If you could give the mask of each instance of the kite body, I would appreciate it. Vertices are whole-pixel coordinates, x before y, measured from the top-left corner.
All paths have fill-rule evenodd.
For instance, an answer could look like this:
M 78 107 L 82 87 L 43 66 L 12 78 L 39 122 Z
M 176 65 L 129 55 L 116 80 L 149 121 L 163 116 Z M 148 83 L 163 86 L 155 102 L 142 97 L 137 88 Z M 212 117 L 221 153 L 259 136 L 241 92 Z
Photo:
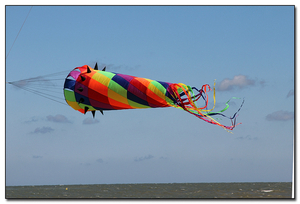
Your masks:
M 221 113 L 228 108 L 226 108 L 218 112 L 212 112 L 206 109 L 208 101 L 207 93 L 210 89 L 209 85 L 203 85 L 201 90 L 179 83 L 170 83 L 116 73 L 109 72 L 105 71 L 105 67 L 102 71 L 98 70 L 97 63 L 94 69 L 93 69 L 87 65 L 73 69 L 66 78 L 64 86 L 64 93 L 66 101 L 72 108 L 85 114 L 86 112 L 91 111 L 95 116 L 95 111 L 99 110 L 103 114 L 104 109 L 105 110 L 138 109 L 148 108 L 169 107 L 179 108 L 185 110 L 207 122 L 218 125 L 226 129 L 232 130 L 236 126 L 233 122 L 231 126 L 224 126 L 211 117 L 211 115 L 220 115 L 225 116 Z M 196 102 L 199 98 L 203 98 L 206 106 L 198 108 Z M 198 92 L 198 94 L 194 94 L 194 90 Z M 234 118 L 229 118 L 235 121 L 235 115 Z

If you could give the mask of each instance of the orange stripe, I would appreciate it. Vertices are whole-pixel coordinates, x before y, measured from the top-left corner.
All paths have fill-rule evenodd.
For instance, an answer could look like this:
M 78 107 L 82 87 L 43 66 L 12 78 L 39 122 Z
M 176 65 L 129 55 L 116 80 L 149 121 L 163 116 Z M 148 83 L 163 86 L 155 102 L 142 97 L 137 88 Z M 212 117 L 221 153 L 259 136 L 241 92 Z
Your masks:
M 136 85 L 138 86 L 136 87 L 144 93 L 146 92 L 146 90 L 150 83 L 150 81 L 146 80 L 148 79 L 142 78 L 137 77 L 135 78 L 131 81 L 136 80 L 140 83 L 140 85 L 138 84 L 134 84 L 131 82 L 129 82 L 135 86 Z
M 89 88 L 92 89 L 97 92 L 105 96 L 109 95 L 108 94 L 108 87 L 99 82 L 98 81 L 91 78 L 89 84 Z
M 167 100 L 163 99 L 160 97 L 155 93 L 151 90 L 148 87 L 153 80 L 150 80 L 150 79 L 135 77 L 137 78 L 133 79 L 138 81 L 146 87 L 147 87 L 147 89 L 141 90 L 142 91 L 146 94 L 148 102 L 158 106 L 163 106 L 161 107 L 168 106 L 169 106 L 166 101 Z M 157 94 L 161 95 L 161 92 Z M 158 90 L 156 87 L 155 88 Z M 140 86 L 139 88 L 141 88 Z
M 123 96 L 117 93 L 111 89 L 108 89 L 108 97 L 109 99 L 113 99 L 122 103 L 125 104 L 129 105 L 128 102 L 128 101 L 127 97 L 123 97 Z
M 113 105 L 113 108 L 118 109 L 134 109 L 129 105 L 125 104 L 110 98 L 109 97 L 109 102 L 112 107 Z
M 154 93 L 150 90 L 148 90 L 147 93 L 147 101 L 152 104 L 154 104 L 160 106 L 169 106 L 167 102 L 165 102 L 167 101 L 159 97 Z
M 165 106 L 168 106 L 167 102 L 165 101 L 167 100 L 165 100 L 160 97 L 155 93 L 149 89 L 147 89 L 146 93 L 147 97 L 147 101 L 150 103 L 152 103 L 156 105 L 163 106 L 161 105 Z M 149 96 L 150 98 L 150 99 L 148 98 Z

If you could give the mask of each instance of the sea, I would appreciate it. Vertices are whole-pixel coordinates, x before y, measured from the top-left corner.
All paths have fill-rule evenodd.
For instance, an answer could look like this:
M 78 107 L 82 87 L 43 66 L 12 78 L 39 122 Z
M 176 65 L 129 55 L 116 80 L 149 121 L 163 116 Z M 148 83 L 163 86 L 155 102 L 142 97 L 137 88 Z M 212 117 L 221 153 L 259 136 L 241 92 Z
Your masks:
M 292 199 L 292 182 L 257 182 L 255 183 L 247 182 L 245 183 L 157 183 L 135 184 L 104 184 L 82 185 L 50 185 L 28 186 L 6 186 L 5 195 L 7 199 L 45 199 L 49 198 L 70 199 L 76 198 L 89 199 L 128 199 L 132 198 L 137 199 L 213 199 L 224 199 L 228 198 L 233 199 L 245 199 L 249 198 L 268 199 Z

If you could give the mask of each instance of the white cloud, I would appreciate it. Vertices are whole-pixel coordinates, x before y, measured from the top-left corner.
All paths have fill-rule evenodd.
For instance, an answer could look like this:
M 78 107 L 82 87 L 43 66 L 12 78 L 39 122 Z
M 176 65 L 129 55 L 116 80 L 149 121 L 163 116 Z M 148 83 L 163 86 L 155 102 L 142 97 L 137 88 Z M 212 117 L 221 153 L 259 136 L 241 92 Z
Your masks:
M 33 133 L 43 133 L 41 134 L 48 133 L 54 131 L 54 129 L 50 127 L 43 127 L 41 128 L 36 128 Z
M 136 158 L 133 160 L 136 162 L 140 162 L 146 160 L 148 160 L 154 158 L 154 156 L 149 154 L 150 155 L 142 157 Z
M 249 79 L 247 76 L 243 75 L 237 75 L 236 77 L 235 75 L 233 79 L 228 79 L 228 78 L 223 80 L 218 87 L 218 90 L 221 91 L 226 91 L 231 90 L 237 87 L 241 89 L 247 87 L 247 86 L 251 86 L 255 85 L 256 81 L 254 80 Z M 260 84 L 263 84 L 263 82 L 260 82 Z
M 83 124 L 94 124 L 99 123 L 99 120 L 92 118 L 87 118 L 83 120 Z
M 32 158 L 37 159 L 43 158 L 43 156 L 35 155 L 34 154 Z
M 277 111 L 267 115 L 266 118 L 266 120 L 271 121 L 285 121 L 294 119 L 294 112 L 292 112 L 280 110 L 281 111 Z
M 30 120 L 25 121 L 25 123 L 39 122 L 38 121 L 40 120 L 36 117 L 34 116 L 29 119 Z
M 65 116 L 58 114 L 54 116 L 50 115 L 47 116 L 47 120 L 50 121 L 60 123 L 70 123 L 70 122 Z

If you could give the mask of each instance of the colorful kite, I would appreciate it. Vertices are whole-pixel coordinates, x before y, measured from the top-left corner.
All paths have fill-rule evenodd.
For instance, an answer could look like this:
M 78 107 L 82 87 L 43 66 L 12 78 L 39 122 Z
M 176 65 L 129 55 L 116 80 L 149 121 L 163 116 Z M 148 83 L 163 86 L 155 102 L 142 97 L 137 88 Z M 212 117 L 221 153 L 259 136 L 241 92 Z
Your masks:
M 228 103 L 230 100 L 226 103 L 226 108 L 218 112 L 212 112 L 215 106 L 215 87 L 214 90 L 214 106 L 211 110 L 207 110 L 208 100 L 207 92 L 211 90 L 210 86 L 207 84 L 202 86 L 200 90 L 194 87 L 191 87 L 181 83 L 169 83 L 116 73 L 109 72 L 105 71 L 105 66 L 102 71 L 98 70 L 97 62 L 94 69 L 86 65 L 76 68 L 70 72 L 65 81 L 64 88 L 64 94 L 66 102 L 74 109 L 84 113 L 91 111 L 94 117 L 95 115 L 95 111 L 99 110 L 103 114 L 104 109 L 105 110 L 136 109 L 166 107 L 173 107 L 185 110 L 186 111 L 207 122 L 220 126 L 227 130 L 232 130 L 236 125 L 236 119 L 237 113 L 240 109 L 235 113 L 233 117 L 228 117 L 222 114 L 229 106 Z M 226 126 L 221 124 L 215 119 L 210 116 L 219 115 L 231 119 L 232 125 L 230 126 Z M 202 107 L 198 107 L 197 102 L 201 97 L 206 104 Z M 194 93 L 196 90 L 197 94 Z

